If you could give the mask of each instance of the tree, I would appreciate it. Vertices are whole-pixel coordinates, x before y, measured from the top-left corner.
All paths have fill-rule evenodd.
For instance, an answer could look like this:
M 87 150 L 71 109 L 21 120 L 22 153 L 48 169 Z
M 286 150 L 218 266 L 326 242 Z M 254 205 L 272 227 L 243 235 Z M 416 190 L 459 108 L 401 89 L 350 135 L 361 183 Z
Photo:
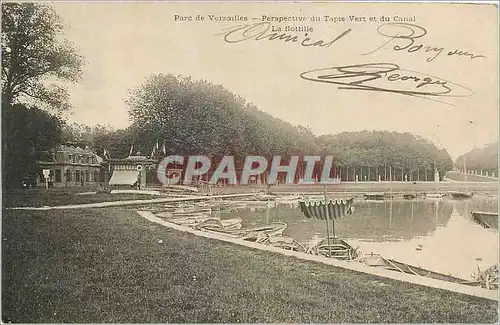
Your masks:
M 81 75 L 81 67 L 83 63 L 83 59 L 77 52 L 68 40 L 59 40 L 64 27 L 59 17 L 50 6 L 34 3 L 2 3 L 2 38 L 1 42 L 2 56 L 2 102 L 12 105 L 20 100 L 36 102 L 38 106 L 50 109 L 63 110 L 69 109 L 68 96 L 67 91 L 61 85 L 49 84 L 50 80 L 56 79 L 67 81 L 77 81 Z
M 59 17 L 53 9 L 45 4 L 27 3 L 2 3 L 2 36 L 1 40 L 2 68 L 2 155 L 4 185 L 8 188 L 20 186 L 23 178 L 30 177 L 37 173 L 36 161 L 42 158 L 44 152 L 50 151 L 60 143 L 62 121 L 48 111 L 57 113 L 70 108 L 67 90 L 59 84 L 53 84 L 54 80 L 63 81 L 76 81 L 80 78 L 83 59 L 67 40 L 61 40 L 63 25 Z
M 149 77 L 144 84 L 133 90 L 127 102 L 132 123 L 131 129 L 135 130 L 138 141 L 152 145 L 158 138 L 166 140 L 168 151 L 180 154 L 198 154 L 215 156 L 234 155 L 237 166 L 243 162 L 246 155 L 278 155 L 287 156 L 304 154 L 315 148 L 315 137 L 309 130 L 297 127 L 263 112 L 253 105 L 222 87 L 205 81 L 194 81 L 186 77 L 176 77 L 172 75 L 157 74 Z
M 61 129 L 63 122 L 57 117 L 37 108 L 29 108 L 21 104 L 16 104 L 12 106 L 9 105 L 3 109 L 3 139 L 4 144 L 3 149 L 3 180 L 5 188 L 12 188 L 21 186 L 21 183 L 24 178 L 30 178 L 39 173 L 36 161 L 44 159 L 51 159 L 49 149 L 55 148 L 61 139 Z
M 476 170 L 481 171 L 498 174 L 498 142 L 489 144 L 481 148 L 477 148 L 473 149 L 466 153 L 458 157 L 455 163 L 455 167 L 459 169 L 464 169 L 464 156 L 466 163 L 466 168 L 470 170 Z

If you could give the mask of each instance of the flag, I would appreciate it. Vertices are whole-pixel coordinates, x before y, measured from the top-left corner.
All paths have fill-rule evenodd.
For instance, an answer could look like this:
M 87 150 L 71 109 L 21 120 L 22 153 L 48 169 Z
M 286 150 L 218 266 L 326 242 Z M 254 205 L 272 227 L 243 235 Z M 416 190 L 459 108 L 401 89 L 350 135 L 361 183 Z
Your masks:
M 325 209 L 325 203 L 313 203 L 307 204 L 303 201 L 299 201 L 300 208 L 304 215 L 308 218 L 312 218 L 324 220 L 327 219 L 338 219 L 348 215 L 352 214 L 354 210 L 353 203 L 353 198 L 346 200 L 336 200 L 334 201 L 330 200 L 326 206 L 326 212 Z
M 153 158 L 157 151 L 158 145 L 158 143 L 156 143 L 156 146 L 153 146 L 152 151 L 150 157 L 151 158 Z
M 133 148 L 134 144 L 133 142 L 130 148 L 129 155 L 130 156 L 132 156 L 133 152 Z

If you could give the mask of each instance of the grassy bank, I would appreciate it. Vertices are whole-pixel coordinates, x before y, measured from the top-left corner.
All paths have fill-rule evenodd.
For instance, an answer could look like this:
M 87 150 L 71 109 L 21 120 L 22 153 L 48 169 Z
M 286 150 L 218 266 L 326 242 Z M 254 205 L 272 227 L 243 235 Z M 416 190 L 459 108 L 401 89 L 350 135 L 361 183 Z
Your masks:
M 93 195 L 77 195 L 83 190 L 79 189 L 66 189 L 52 188 L 47 190 L 43 189 L 25 189 L 6 191 L 2 192 L 3 201 L 2 203 L 4 207 L 19 207 L 23 206 L 28 207 L 57 206 L 61 205 L 94 203 L 111 201 L 134 200 L 158 198 L 157 196 L 142 194 L 135 194 L 131 193 L 119 194 L 102 193 Z
M 466 175 L 462 173 L 452 171 L 447 173 L 446 177 L 452 180 L 459 181 L 480 182 L 494 182 L 498 183 L 498 178 L 489 177 L 478 175 L 472 174 L 468 174 Z
M 381 278 L 224 243 L 177 232 L 148 222 L 137 216 L 135 212 L 117 209 L 95 209 L 68 211 L 3 211 L 2 234 L 2 311 L 3 321 L 22 322 L 157 322 L 249 323 L 254 322 L 332 322 L 336 323 L 351 322 L 496 322 L 498 317 L 496 302 Z

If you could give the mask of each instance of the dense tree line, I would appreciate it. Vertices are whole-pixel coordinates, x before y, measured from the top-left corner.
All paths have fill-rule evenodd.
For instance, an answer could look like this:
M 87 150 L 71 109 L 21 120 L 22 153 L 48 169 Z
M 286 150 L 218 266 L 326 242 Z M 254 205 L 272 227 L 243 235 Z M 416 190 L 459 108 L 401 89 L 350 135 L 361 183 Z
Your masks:
M 161 144 L 165 141 L 167 152 L 184 155 L 197 154 L 210 156 L 216 159 L 225 155 L 234 155 L 238 167 L 242 167 L 246 155 L 260 155 L 270 158 L 274 155 L 281 155 L 284 160 L 293 155 L 331 155 L 335 157 L 336 174 L 344 180 L 355 180 L 355 174 L 361 180 L 393 180 L 433 180 L 435 168 L 442 173 L 453 168 L 453 162 L 445 149 L 439 149 L 432 143 L 420 137 L 407 133 L 379 131 L 346 132 L 317 137 L 306 127 L 292 125 L 261 111 L 257 107 L 223 88 L 204 81 L 194 81 L 189 78 L 158 74 L 147 79 L 145 83 L 132 91 L 127 102 L 132 125 L 126 130 L 111 132 L 100 137 L 100 148 L 106 147 L 111 154 L 120 157 L 127 156 L 131 144 L 135 141 L 134 151 L 138 150 L 147 155 L 157 141 Z
M 457 169 L 464 170 L 464 156 L 465 158 L 465 168 L 468 170 L 474 170 L 486 172 L 495 172 L 495 174 L 498 174 L 498 142 L 491 144 L 487 145 L 483 148 L 477 148 L 473 149 L 467 153 L 458 157 L 455 162 L 455 166 Z

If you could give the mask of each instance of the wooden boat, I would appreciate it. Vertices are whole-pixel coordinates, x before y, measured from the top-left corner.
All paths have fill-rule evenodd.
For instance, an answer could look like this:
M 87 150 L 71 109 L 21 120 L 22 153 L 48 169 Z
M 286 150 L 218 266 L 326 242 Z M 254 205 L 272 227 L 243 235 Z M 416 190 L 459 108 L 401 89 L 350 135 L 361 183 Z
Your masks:
M 474 221 L 479 224 L 485 228 L 498 230 L 498 213 L 496 212 L 488 212 L 476 211 L 472 211 L 471 214 Z
M 331 250 L 331 257 L 334 258 L 344 260 L 351 260 L 356 259 L 359 255 L 358 250 L 350 245 L 342 239 L 330 237 L 330 247 L 328 244 L 328 238 L 323 239 L 313 246 L 308 248 L 306 252 L 316 255 L 322 255 L 328 257 Z
M 261 208 L 271 208 L 276 206 L 276 202 L 274 201 L 247 201 L 246 203 L 246 207 Z
M 285 203 L 285 204 L 298 202 L 299 200 L 303 200 L 303 197 L 299 196 L 283 196 L 281 197 L 276 197 L 275 201 L 278 203 Z
M 281 235 L 286 228 L 288 224 L 279 222 L 275 222 L 268 225 L 261 226 L 243 229 L 236 231 L 241 235 L 244 240 L 259 242 L 263 237 L 268 236 L 274 236 Z M 235 233 L 237 232 L 232 232 Z
M 403 198 L 409 200 L 416 199 L 417 195 L 412 193 L 408 194 L 403 194 Z
M 242 219 L 240 218 L 225 219 L 215 218 L 208 218 L 196 225 L 196 229 L 201 229 L 217 231 L 228 231 L 237 230 L 242 227 Z
M 211 214 L 210 213 L 202 212 L 192 212 L 188 213 L 176 212 L 171 213 L 171 214 L 173 218 L 181 218 L 190 217 L 203 216 L 206 218 L 210 217 Z
M 217 210 L 226 209 L 231 207 L 231 202 L 221 201 L 216 201 L 214 202 L 210 202 L 209 204 L 212 210 Z
M 364 193 L 364 195 L 365 199 L 370 200 L 383 200 L 385 195 L 385 193 L 381 192 L 372 192 L 370 193 Z
M 478 283 L 482 288 L 484 288 L 492 290 L 498 290 L 499 286 L 498 275 L 498 264 L 495 264 L 489 268 L 484 271 L 480 271 L 479 268 L 477 274 L 473 275 L 474 281 Z
M 207 219 L 207 217 L 203 215 L 199 216 L 194 216 L 190 217 L 176 218 L 170 219 L 167 221 L 180 225 L 194 226 L 201 223 Z
M 305 252 L 306 251 L 305 247 L 293 238 L 288 236 L 273 236 L 267 235 L 260 243 L 275 247 L 293 251 L 301 252 Z
M 439 199 L 443 198 L 446 194 L 442 193 L 426 193 L 425 196 L 427 199 Z
M 473 197 L 473 193 L 469 191 L 467 192 L 456 191 L 452 191 L 447 193 L 455 199 L 464 199 L 471 198 Z
M 436 279 L 451 282 L 463 284 L 473 285 L 477 285 L 476 281 L 471 281 L 432 271 L 419 267 L 400 262 L 392 259 L 387 259 L 377 254 L 370 254 L 363 258 L 366 265 L 377 267 L 382 267 L 389 270 L 396 271 L 408 274 Z

